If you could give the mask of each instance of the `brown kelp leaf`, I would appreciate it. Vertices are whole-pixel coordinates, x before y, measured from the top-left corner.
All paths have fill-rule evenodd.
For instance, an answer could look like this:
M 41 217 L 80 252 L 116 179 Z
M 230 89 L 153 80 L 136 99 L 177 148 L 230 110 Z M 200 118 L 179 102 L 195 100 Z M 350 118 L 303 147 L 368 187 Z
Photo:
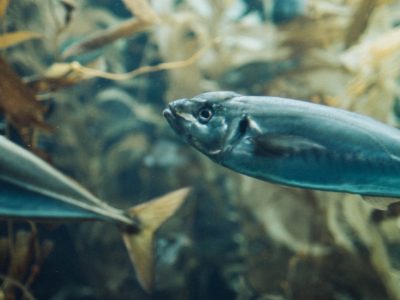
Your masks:
M 5 13 L 7 9 L 9 2 L 9 0 L 0 0 L 0 17 L 4 16 Z
M 9 65 L 6 61 L 0 58 L 0 109 L 5 115 L 8 121 L 18 129 L 37 127 L 47 130 L 50 130 L 50 126 L 43 121 L 43 116 L 45 109 L 36 99 L 35 94 L 25 85 L 21 79 Z
M 159 17 L 149 4 L 147 0 L 123 0 L 123 1 L 125 5 L 131 12 L 134 16 L 142 21 L 149 23 L 156 23 L 160 21 Z
M 26 31 L 19 31 L 17 32 L 7 33 L 0 35 L 0 49 L 4 49 L 32 39 L 37 39 L 42 38 L 42 35 L 38 33 L 34 32 Z
M 123 238 L 136 272 L 137 278 L 144 289 L 148 291 L 153 288 L 154 280 L 154 262 L 153 247 L 154 235 L 158 228 L 179 209 L 185 200 L 186 200 L 190 190 L 189 188 L 183 188 L 134 207 L 130 211 L 131 216 L 138 219 L 140 228 L 140 232 L 125 232 Z
M 65 58 L 91 51 L 105 46 L 121 38 L 129 37 L 135 33 L 143 31 L 147 29 L 150 24 L 139 19 L 131 19 L 121 23 L 108 29 L 102 30 L 91 35 L 87 38 L 80 42 L 69 47 L 63 52 L 62 57 Z
M 31 239 L 32 237 L 30 232 L 25 231 L 21 230 L 16 233 L 15 240 L 14 250 L 11 254 L 11 261 L 8 272 L 9 275 L 14 278 L 23 278 L 28 270 L 32 257 L 32 252 L 31 245 L 32 247 Z
M 4 282 L 8 284 L 10 286 L 14 287 L 22 292 L 24 296 L 23 298 L 29 300 L 35 300 L 34 296 L 31 293 L 25 285 L 21 282 L 9 276 L 4 275 L 0 273 L 0 282 L 3 282 L 0 292 L 0 300 L 16 299 L 15 298 L 15 293 L 14 291 L 6 290 L 4 287 Z
M 0 238 L 0 270 L 5 268 L 8 259 L 9 241 L 7 238 L 1 237 Z
M 307 17 L 300 17 L 295 20 L 285 25 L 280 27 L 280 33 L 282 37 L 282 46 L 288 46 L 294 51 L 304 51 L 307 49 L 323 47 L 327 47 L 339 40 L 343 40 L 343 36 L 345 31 L 344 25 L 340 21 L 333 17 L 327 17 L 315 20 Z
M 343 65 L 350 71 L 358 73 L 368 73 L 375 72 L 375 67 L 381 65 L 385 59 L 389 59 L 399 54 L 400 46 L 400 28 L 396 28 L 381 35 L 374 39 L 370 39 L 367 41 L 353 47 L 342 53 L 340 59 Z M 395 68 L 398 66 L 392 66 Z
M 360 2 L 359 6 L 356 11 L 349 27 L 346 34 L 345 41 L 345 50 L 359 41 L 358 40 L 363 33 L 366 29 L 368 25 L 368 22 L 374 10 L 379 4 L 380 0 L 365 0 Z
M 146 0 L 123 0 L 128 9 L 133 13 L 135 17 L 112 27 L 96 32 L 85 39 L 83 41 L 73 45 L 65 50 L 62 55 L 64 59 L 72 56 L 77 55 L 103 47 L 121 38 L 125 38 L 131 36 L 136 33 L 146 30 L 151 26 L 159 22 L 160 19 L 156 13 L 148 3 Z

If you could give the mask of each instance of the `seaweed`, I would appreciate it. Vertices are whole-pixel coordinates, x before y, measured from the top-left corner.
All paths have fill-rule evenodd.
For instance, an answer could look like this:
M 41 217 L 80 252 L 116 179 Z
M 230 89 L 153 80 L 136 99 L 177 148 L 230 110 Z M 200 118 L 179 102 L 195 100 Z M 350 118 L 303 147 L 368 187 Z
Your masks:
M 0 294 L 3 299 L 14 299 L 18 298 L 33 300 L 35 299 L 31 291 L 31 287 L 38 275 L 46 258 L 51 252 L 53 248 L 53 243 L 49 240 L 41 241 L 38 236 L 38 230 L 35 224 L 29 223 L 30 230 L 20 229 L 14 230 L 13 222 L 7 223 L 8 231 L 8 236 L 0 238 L 0 281 L 1 285 Z M 3 273 L 5 269 L 6 273 Z
M 213 165 L 184 145 L 174 136 L 161 116 L 161 109 L 172 100 L 191 97 L 203 91 L 230 89 L 246 94 L 272 95 L 301 99 L 352 110 L 398 126 L 398 120 L 394 116 L 399 96 L 400 8 L 398 1 L 321 0 L 305 1 L 246 1 L 239 0 L 125 1 L 20 1 L 0 3 L 2 35 L 19 32 L 25 41 L 2 50 L 0 73 L 0 105 L 7 124 L 17 128 L 22 135 L 33 136 L 38 147 L 48 154 L 53 164 L 116 206 L 127 207 L 183 186 L 198 184 L 189 203 L 158 231 L 154 249 L 155 293 L 151 296 L 144 294 L 135 280 L 117 233 L 98 224 L 69 225 L 60 235 L 71 234 L 73 239 L 56 239 L 55 248 L 70 248 L 82 279 L 78 285 L 69 273 L 63 277 L 57 292 L 63 300 L 74 291 L 81 297 L 85 293 L 97 299 L 259 299 L 400 299 L 398 285 L 399 255 L 399 231 L 396 219 L 385 219 L 378 223 L 371 220 L 372 209 L 356 196 L 285 188 L 243 177 Z M 43 265 L 35 282 L 42 284 L 28 286 L 33 295 L 46 299 L 55 298 L 55 292 L 45 291 L 43 286 L 52 285 L 50 266 Z M 53 259 L 53 266 L 65 269 L 61 257 Z M 6 248 L 0 246 L 0 267 L 6 277 L 1 258 Z M 4 99 L 6 84 L 14 100 Z M 286 10 L 287 3 L 292 3 L 291 10 Z

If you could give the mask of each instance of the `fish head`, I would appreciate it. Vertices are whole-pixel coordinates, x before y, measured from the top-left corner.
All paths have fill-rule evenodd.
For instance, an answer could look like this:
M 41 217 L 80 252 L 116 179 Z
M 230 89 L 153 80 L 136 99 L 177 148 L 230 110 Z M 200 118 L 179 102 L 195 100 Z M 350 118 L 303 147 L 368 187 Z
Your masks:
M 229 108 L 229 104 L 230 100 L 240 95 L 236 93 L 227 91 L 212 92 L 201 94 L 192 98 L 176 100 L 170 103 L 163 113 L 170 125 L 179 136 L 198 150 L 211 158 L 215 159 L 223 153 L 227 143 L 227 139 L 232 135 L 232 130 L 236 129 L 233 125 L 238 112 Z

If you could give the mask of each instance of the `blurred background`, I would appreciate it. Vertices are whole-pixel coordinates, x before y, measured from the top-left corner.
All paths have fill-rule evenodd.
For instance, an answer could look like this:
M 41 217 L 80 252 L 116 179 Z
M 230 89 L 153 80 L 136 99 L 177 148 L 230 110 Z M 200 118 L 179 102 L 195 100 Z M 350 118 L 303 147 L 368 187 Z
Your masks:
M 194 190 L 185 206 L 158 231 L 154 249 L 156 257 L 156 285 L 153 294 L 146 294 L 139 285 L 118 232 L 113 226 L 100 223 L 35 225 L 31 223 L 0 222 L 0 299 L 135 299 L 139 300 L 160 299 L 272 299 L 338 299 L 400 299 L 400 228 L 396 218 L 376 223 L 371 222 L 371 208 L 357 196 L 282 187 L 239 175 L 214 164 L 180 140 L 162 117 L 163 108 L 174 99 L 191 97 L 204 91 L 231 90 L 248 95 L 270 95 L 299 99 L 355 111 L 396 126 L 400 117 L 400 2 L 396 0 L 144 0 L 107 1 L 41 0 L 0 0 L 0 87 L 1 133 L 29 149 L 81 183 L 98 196 L 116 207 L 127 208 L 183 186 L 193 186 Z

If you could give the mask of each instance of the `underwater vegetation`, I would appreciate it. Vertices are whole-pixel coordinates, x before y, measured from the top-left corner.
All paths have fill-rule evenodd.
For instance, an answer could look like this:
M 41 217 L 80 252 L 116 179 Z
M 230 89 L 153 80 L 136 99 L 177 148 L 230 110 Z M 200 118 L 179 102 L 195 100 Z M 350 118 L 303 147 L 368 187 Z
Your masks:
M 144 243 L 139 242 L 126 248 L 121 237 L 122 226 L 93 220 L 68 222 L 61 218 L 44 221 L 28 217 L 11 218 L 3 213 L 8 204 L 16 215 L 36 197 L 22 192 L 29 186 L 23 180 L 16 191 L 2 181 L 0 188 L 0 214 L 0 299 L 238 299 L 400 299 L 400 230 L 397 216 L 377 211 L 357 195 L 286 187 L 253 179 L 220 167 L 192 149 L 173 132 L 161 113 L 172 100 L 193 97 L 204 92 L 230 90 L 244 95 L 273 96 L 304 100 L 360 113 L 396 127 L 399 119 L 400 3 L 395 0 L 151 0 L 98 1 L 50 0 L 0 0 L 0 130 L 5 142 L 14 145 L 10 154 L 2 155 L 0 160 L 9 163 L 11 157 L 22 166 L 29 169 L 15 152 L 24 151 L 79 183 L 105 205 L 126 213 L 130 207 L 143 207 L 149 200 L 187 186 L 192 188 L 183 205 L 155 231 L 153 243 L 147 244 L 146 253 L 154 257 L 152 291 L 145 292 L 128 257 Z M 36 204 L 31 206 L 45 218 L 48 207 L 40 210 Z M 330 176 L 328 169 L 315 176 L 321 180 Z M 36 168 L 29 174 L 46 182 Z M 20 197 L 19 207 L 12 207 L 11 200 Z M 137 235 L 143 228 L 139 227 L 127 233 Z M 9 176 L 2 163 L 0 171 Z

